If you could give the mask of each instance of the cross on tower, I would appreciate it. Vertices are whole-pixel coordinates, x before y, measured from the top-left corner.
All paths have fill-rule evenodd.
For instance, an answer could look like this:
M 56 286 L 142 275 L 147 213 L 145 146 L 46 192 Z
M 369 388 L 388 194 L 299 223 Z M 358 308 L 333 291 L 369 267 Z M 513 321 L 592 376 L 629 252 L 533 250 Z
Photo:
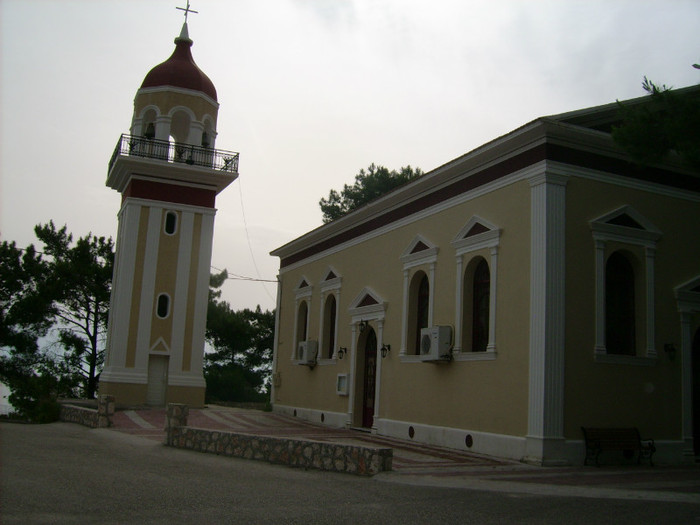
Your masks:
M 176 7 L 176 9 L 184 11 L 185 20 L 185 24 L 187 22 L 187 18 L 189 13 L 193 13 L 198 14 L 198 11 L 197 11 L 190 9 L 190 4 L 189 0 L 187 0 L 187 4 L 186 8 Z

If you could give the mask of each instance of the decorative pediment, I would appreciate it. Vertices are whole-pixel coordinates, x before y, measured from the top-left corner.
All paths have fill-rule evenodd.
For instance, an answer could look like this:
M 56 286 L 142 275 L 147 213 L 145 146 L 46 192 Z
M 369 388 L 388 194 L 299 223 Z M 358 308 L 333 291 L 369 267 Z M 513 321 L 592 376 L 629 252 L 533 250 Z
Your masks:
M 466 223 L 453 239 L 452 244 L 455 248 L 458 256 L 472 251 L 487 247 L 493 247 L 497 246 L 500 238 L 500 229 L 489 221 L 475 215 Z
M 297 285 L 294 289 L 296 298 L 298 299 L 304 297 L 310 296 L 313 290 L 309 280 L 306 276 L 302 276 Z
M 679 312 L 696 312 L 700 311 L 700 275 L 674 288 L 674 294 L 677 300 Z
M 403 252 L 400 258 L 404 265 L 404 269 L 423 264 L 431 263 L 436 261 L 439 248 L 433 243 L 421 235 L 417 235 Z
M 342 281 L 342 279 L 339 273 L 336 269 L 331 266 L 329 266 L 323 274 L 324 276 L 321 282 L 321 288 L 322 292 L 325 292 L 331 290 L 339 289 Z
M 166 343 L 162 336 L 161 336 L 154 342 L 150 349 L 151 352 L 161 352 L 166 353 L 170 352 L 170 348 L 169 347 Z
M 625 242 L 633 242 L 637 244 L 651 245 L 661 237 L 662 233 L 653 223 L 631 206 L 625 205 L 610 212 L 591 221 L 590 224 L 595 239 L 605 241 L 611 240 Z
M 364 287 L 351 303 L 349 307 L 350 314 L 353 318 L 354 322 L 364 319 L 366 320 L 383 318 L 386 307 L 386 301 L 370 287 Z

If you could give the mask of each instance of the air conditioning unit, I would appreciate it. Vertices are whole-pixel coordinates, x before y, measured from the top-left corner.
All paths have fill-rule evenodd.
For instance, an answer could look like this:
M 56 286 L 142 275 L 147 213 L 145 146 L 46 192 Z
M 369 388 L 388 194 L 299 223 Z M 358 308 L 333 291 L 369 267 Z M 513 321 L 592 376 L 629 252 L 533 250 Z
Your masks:
M 297 359 L 299 360 L 299 364 L 303 365 L 312 366 L 316 365 L 316 361 L 318 350 L 318 342 L 309 340 L 310 341 L 303 341 L 299 342 L 297 350 Z
M 426 362 L 439 361 L 448 361 L 451 359 L 452 335 L 452 330 L 450 326 L 435 326 L 421 329 L 420 347 L 419 350 L 421 360 Z

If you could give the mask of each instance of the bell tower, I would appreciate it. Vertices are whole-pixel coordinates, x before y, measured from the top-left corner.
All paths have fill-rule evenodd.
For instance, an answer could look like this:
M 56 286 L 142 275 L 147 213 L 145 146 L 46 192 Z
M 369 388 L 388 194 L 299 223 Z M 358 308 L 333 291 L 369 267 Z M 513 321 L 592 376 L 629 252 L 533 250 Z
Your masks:
M 195 65 L 192 54 L 186 18 L 180 34 L 175 40 L 175 50 L 167 60 L 150 70 L 136 94 L 130 134 L 121 136 L 109 164 L 107 186 L 121 193 L 105 363 L 99 386 L 100 394 L 114 395 L 118 405 L 161 405 L 172 401 L 201 407 L 204 403 L 205 383 L 202 370 L 216 196 L 238 177 L 238 153 L 215 149 L 218 102 L 214 83 Z

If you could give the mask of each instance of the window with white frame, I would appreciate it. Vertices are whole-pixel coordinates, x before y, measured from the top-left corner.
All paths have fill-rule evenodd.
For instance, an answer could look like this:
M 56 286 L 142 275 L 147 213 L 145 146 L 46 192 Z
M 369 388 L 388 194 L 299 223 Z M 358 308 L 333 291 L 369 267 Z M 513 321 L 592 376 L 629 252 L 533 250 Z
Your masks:
M 313 289 L 308 280 L 304 276 L 295 289 L 295 306 L 294 343 L 292 352 L 292 359 L 301 359 L 300 350 L 301 346 L 300 343 L 307 341 L 309 322 L 309 314 L 311 298 Z
M 652 364 L 657 355 L 655 344 L 654 270 L 656 243 L 662 234 L 651 222 L 631 206 L 623 206 L 590 222 L 595 246 L 595 339 L 594 356 L 598 362 Z
M 489 221 L 474 215 L 458 233 L 452 241 L 456 256 L 457 278 L 455 296 L 455 346 L 453 354 L 456 360 L 475 359 L 493 359 L 495 355 L 496 297 L 498 250 L 501 230 Z
M 437 259 L 438 247 L 419 234 L 411 242 L 401 256 L 404 273 L 403 324 L 400 355 L 419 355 L 421 330 L 422 329 L 433 325 L 434 284 L 435 268 Z
M 340 297 L 340 291 L 342 279 L 336 269 L 330 266 L 324 271 L 324 276 L 320 284 L 321 290 L 321 319 L 319 331 L 319 354 L 322 364 L 324 360 L 330 360 L 335 358 L 337 353 L 338 325 L 338 304 Z

